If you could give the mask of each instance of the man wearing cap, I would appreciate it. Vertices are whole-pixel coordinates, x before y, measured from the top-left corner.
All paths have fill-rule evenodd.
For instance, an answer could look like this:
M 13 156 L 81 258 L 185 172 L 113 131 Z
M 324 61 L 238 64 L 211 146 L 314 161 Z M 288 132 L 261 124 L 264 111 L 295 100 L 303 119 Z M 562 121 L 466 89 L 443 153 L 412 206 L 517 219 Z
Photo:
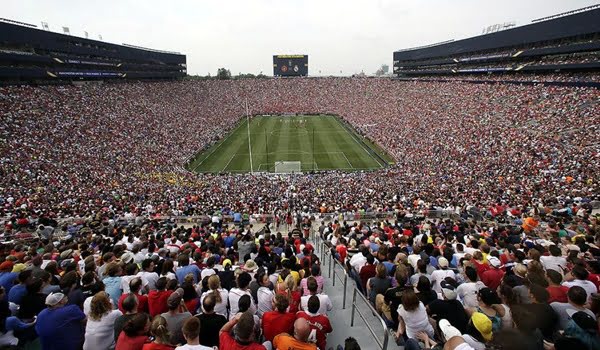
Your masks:
M 566 329 L 570 317 L 568 313 L 570 310 L 574 312 L 581 311 L 587 313 L 591 316 L 595 317 L 594 313 L 590 310 L 585 307 L 587 300 L 587 295 L 585 290 L 581 287 L 577 286 L 572 286 L 567 292 L 567 296 L 568 302 L 564 303 L 556 302 L 550 303 L 550 305 L 557 315 L 559 319 L 560 329 Z
M 588 349 L 600 349 L 600 337 L 598 334 L 598 324 L 596 318 L 582 311 L 568 310 L 568 314 L 570 318 L 563 334 L 566 337 L 571 337 L 579 339 L 586 345 Z
M 40 312 L 37 318 L 35 329 L 40 338 L 43 350 L 75 350 L 80 349 L 83 343 L 84 331 L 83 322 L 87 319 L 85 315 L 77 305 L 67 305 L 68 298 L 62 293 L 51 293 L 46 298 L 46 304 L 48 307 Z
M 457 300 L 456 283 L 453 279 L 449 278 L 441 282 L 443 300 L 438 299 L 433 301 L 426 306 L 427 311 L 430 316 L 436 320 L 446 319 L 461 332 L 464 332 L 468 323 L 469 318 L 462 303 Z
M 505 273 L 501 268 L 501 260 L 494 256 L 488 256 L 488 263 L 491 268 L 484 271 L 481 275 L 481 280 L 489 289 L 496 290 L 501 283 Z
M 171 344 L 182 344 L 186 342 L 182 332 L 182 328 L 184 321 L 188 318 L 193 316 L 187 310 L 182 300 L 184 292 L 183 288 L 179 288 L 171 294 L 167 300 L 168 312 L 161 314 L 167 322 L 167 327 L 171 336 Z
M 448 260 L 444 257 L 440 257 L 438 260 L 438 264 L 439 270 L 436 270 L 431 273 L 431 280 L 433 288 L 437 293 L 441 293 L 441 282 L 445 280 L 448 276 L 453 279 L 456 279 L 455 271 L 448 269 L 449 264 Z

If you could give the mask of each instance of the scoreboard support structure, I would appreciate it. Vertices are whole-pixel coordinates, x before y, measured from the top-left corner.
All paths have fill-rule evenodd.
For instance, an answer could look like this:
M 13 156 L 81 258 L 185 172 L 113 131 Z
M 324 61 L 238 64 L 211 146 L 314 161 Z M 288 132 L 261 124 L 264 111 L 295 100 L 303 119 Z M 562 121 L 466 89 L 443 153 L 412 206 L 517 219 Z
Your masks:
M 276 76 L 288 77 L 303 76 L 308 76 L 308 55 L 273 55 L 273 75 Z

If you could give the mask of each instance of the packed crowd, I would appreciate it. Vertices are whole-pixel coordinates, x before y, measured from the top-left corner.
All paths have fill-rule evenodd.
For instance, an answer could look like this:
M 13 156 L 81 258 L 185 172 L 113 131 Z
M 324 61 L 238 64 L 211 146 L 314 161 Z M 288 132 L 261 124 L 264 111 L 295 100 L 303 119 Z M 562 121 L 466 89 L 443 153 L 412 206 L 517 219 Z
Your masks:
M 300 237 L 252 233 L 245 225 L 262 216 L 274 215 L 276 225 L 298 223 L 307 231 L 309 214 L 392 213 L 395 221 L 355 227 L 332 226 L 329 239 L 359 285 L 394 329 L 397 341 L 413 347 L 418 340 L 427 348 L 435 341 L 480 349 L 496 338 L 498 320 L 509 314 L 532 345 L 569 339 L 568 320 L 559 327 L 565 337 L 553 335 L 558 326 L 519 323 L 537 311 L 549 317 L 551 304 L 537 285 L 548 289 L 546 256 L 556 257 L 556 246 L 566 261 L 551 281 L 585 288 L 585 304 L 581 304 L 581 291 L 574 288 L 576 311 L 594 301 L 589 283 L 580 282 L 597 273 L 592 262 L 597 253 L 597 224 L 591 210 L 599 195 L 599 96 L 598 89 L 547 85 L 482 84 L 349 78 L 313 78 L 141 83 L 75 86 L 16 86 L 0 88 L 0 215 L 3 219 L 0 264 L 2 342 L 12 345 L 40 342 L 44 349 L 86 348 L 155 349 L 219 347 L 225 349 L 289 348 L 326 349 L 327 312 L 332 306 L 321 292 L 323 283 L 311 245 Z M 369 172 L 329 172 L 291 176 L 267 174 L 194 174 L 184 168 L 189 159 L 224 136 L 246 112 L 246 99 L 250 114 L 326 113 L 339 115 L 390 153 L 397 161 L 385 169 Z M 465 310 L 469 324 L 449 324 L 474 338 L 445 339 L 428 329 L 411 330 L 414 321 L 422 321 L 431 300 L 444 298 L 444 291 L 472 283 L 480 286 Z M 171 227 L 163 217 L 208 214 L 202 225 L 187 229 Z M 500 288 L 500 297 L 509 298 L 506 284 L 519 295 L 516 304 L 542 304 L 534 307 L 514 308 L 511 300 L 498 304 L 494 292 Z M 422 221 L 437 208 L 453 214 L 455 223 Z M 596 335 L 587 326 L 585 343 L 593 348 Z M 227 216 L 244 229 L 227 227 Z M 490 318 L 496 327 L 488 333 L 486 320 Z M 395 290 L 396 299 L 387 292 L 388 281 Z M 476 323 L 480 338 L 468 325 Z M 426 277 L 434 287 L 428 293 Z
M 334 307 L 327 295 L 323 293 L 324 280 L 320 272 L 320 263 L 311 244 L 297 231 L 284 235 L 262 230 L 259 236 L 249 226 L 223 227 L 216 225 L 195 226 L 189 228 L 161 227 L 160 222 L 145 220 L 142 225 L 104 225 L 83 230 L 71 238 L 32 240 L 27 245 L 2 243 L 0 270 L 0 347 L 75 350 L 153 350 L 232 349 L 257 350 L 298 348 L 309 350 L 326 349 L 326 336 L 333 330 L 327 314 Z
M 549 210 L 590 211 L 589 203 L 598 199 L 599 165 L 598 127 L 600 118 L 597 89 L 535 85 L 485 84 L 398 81 L 389 79 L 323 78 L 294 80 L 280 79 L 143 83 L 118 85 L 17 87 L 0 87 L 0 108 L 2 112 L 0 174 L 0 216 L 8 218 L 4 230 L 18 230 L 22 223 L 44 222 L 67 217 L 90 217 L 104 213 L 117 217 L 141 214 L 147 215 L 208 214 L 218 210 L 228 213 L 271 214 L 281 209 L 306 207 L 309 212 L 378 211 L 413 212 L 436 208 L 450 208 L 460 214 L 475 210 L 487 215 L 492 207 L 504 207 L 499 216 L 516 211 L 517 216 L 530 210 Z M 245 112 L 246 99 L 251 113 L 332 113 L 342 116 L 362 133 L 386 149 L 397 160 L 394 165 L 375 172 L 331 172 L 292 177 L 263 174 L 195 174 L 184 169 L 186 162 L 200 150 L 209 146 L 225 135 Z
M 389 222 L 322 223 L 319 232 L 335 257 L 346 266 L 349 274 L 390 328 L 397 344 L 411 350 L 440 348 L 465 350 L 502 349 L 521 350 L 600 349 L 600 247 L 599 220 L 587 217 L 581 224 L 586 227 L 582 231 L 552 223 L 546 229 L 534 228 L 526 221 L 521 228 L 496 227 L 473 223 L 462 223 L 449 220 L 410 220 L 400 224 Z

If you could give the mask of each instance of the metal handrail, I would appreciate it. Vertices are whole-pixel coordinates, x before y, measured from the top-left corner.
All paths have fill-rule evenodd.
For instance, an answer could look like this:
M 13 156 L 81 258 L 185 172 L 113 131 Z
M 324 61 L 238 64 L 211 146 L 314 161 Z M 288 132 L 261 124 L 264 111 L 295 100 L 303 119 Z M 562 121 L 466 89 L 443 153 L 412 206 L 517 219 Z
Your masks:
M 377 343 L 382 350 L 387 350 L 389 335 L 385 321 L 381 318 L 377 312 L 363 294 L 356 288 L 354 288 L 352 306 L 351 318 L 351 322 L 350 326 L 353 327 L 354 325 L 354 316 L 356 311 L 362 319 L 374 338 Z M 356 303 L 358 294 L 373 314 L 381 322 L 384 332 L 384 339 L 382 344 L 377 336 L 376 332 L 373 329 L 370 324 L 362 313 L 357 307 Z
M 342 270 L 344 275 L 344 279 L 339 279 L 342 284 L 343 282 L 343 300 L 342 309 L 345 309 L 346 303 L 346 297 L 347 287 L 348 275 L 346 270 L 337 259 L 333 259 L 334 263 L 333 270 L 333 275 L 332 284 L 335 288 L 335 284 L 336 278 L 340 276 L 336 276 L 336 272 L 335 267 L 339 265 Z

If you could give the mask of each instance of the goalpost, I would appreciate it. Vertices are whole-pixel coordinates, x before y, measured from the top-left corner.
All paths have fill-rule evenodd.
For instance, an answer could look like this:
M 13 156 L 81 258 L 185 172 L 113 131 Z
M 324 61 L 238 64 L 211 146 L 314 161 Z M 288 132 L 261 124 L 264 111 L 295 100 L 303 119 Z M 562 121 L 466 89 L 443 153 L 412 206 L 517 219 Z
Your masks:
M 278 161 L 276 162 L 275 163 L 274 172 L 277 173 L 301 173 L 301 162 L 299 161 Z

